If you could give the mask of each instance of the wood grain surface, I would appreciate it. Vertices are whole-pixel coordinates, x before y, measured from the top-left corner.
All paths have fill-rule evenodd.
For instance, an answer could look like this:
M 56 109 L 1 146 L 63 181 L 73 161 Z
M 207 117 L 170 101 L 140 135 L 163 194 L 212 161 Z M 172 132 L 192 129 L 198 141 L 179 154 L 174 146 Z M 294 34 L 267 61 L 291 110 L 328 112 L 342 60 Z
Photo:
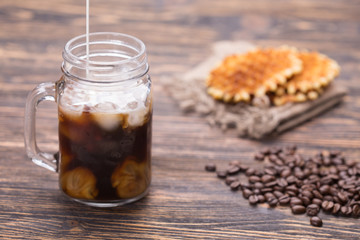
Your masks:
M 39 83 L 57 80 L 60 76 L 61 53 L 64 45 L 69 39 L 85 32 L 85 1 L 57 0 L 0 0 L 0 239 L 273 239 L 360 239 L 360 219 L 339 217 L 321 213 L 324 223 L 322 228 L 311 227 L 307 215 L 292 215 L 287 207 L 271 209 L 264 204 L 252 208 L 239 192 L 232 192 L 212 173 L 204 172 L 204 164 L 212 162 L 223 168 L 232 160 L 240 160 L 246 165 L 259 167 L 259 163 L 253 161 L 253 152 L 265 146 L 297 144 L 303 154 L 312 155 L 324 149 L 335 149 L 343 151 L 348 158 L 360 162 L 360 2 L 356 0 L 255 0 L 251 1 L 241 0 L 168 0 L 91 0 L 90 31 L 110 31 L 127 33 L 138 37 L 146 43 L 154 86 L 155 106 L 153 128 L 153 180 L 149 196 L 133 204 L 113 209 L 97 209 L 74 203 L 59 193 L 57 174 L 38 167 L 28 160 L 24 152 L 23 133 L 24 107 L 27 93 Z M 171 82 L 173 76 L 181 74 L 192 68 L 210 54 L 212 43 L 221 40 L 243 40 L 264 46 L 276 46 L 284 44 L 321 51 L 338 61 L 342 68 L 341 76 L 336 80 L 348 88 L 348 94 L 343 103 L 317 118 L 279 136 L 259 141 L 238 138 L 209 127 L 204 119 L 198 116 L 183 115 L 177 105 L 168 95 L 158 79 L 164 78 Z M 51 104 L 42 104 L 38 114 L 38 136 L 40 148 L 55 152 L 57 148 L 57 123 L 55 106 Z

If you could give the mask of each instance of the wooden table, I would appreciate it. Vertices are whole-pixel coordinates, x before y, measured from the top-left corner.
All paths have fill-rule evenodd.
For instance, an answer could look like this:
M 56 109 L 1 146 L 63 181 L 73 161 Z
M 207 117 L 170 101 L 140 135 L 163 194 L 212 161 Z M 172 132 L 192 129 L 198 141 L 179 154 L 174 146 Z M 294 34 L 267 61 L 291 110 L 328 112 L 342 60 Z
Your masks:
M 324 223 L 322 229 L 310 226 L 308 217 L 304 215 L 292 215 L 288 208 L 269 209 L 265 204 L 252 208 L 239 192 L 232 192 L 213 174 L 204 171 L 204 164 L 211 162 L 223 167 L 232 160 L 240 160 L 247 165 L 257 166 L 253 158 L 254 151 L 265 146 L 297 144 L 301 152 L 311 155 L 325 149 L 339 149 L 349 158 L 360 162 L 360 48 L 360 3 L 356 0 L 303 0 L 250 1 L 242 0 L 193 0 L 162 1 L 158 0 L 91 0 L 91 31 L 111 31 L 127 33 L 141 38 L 147 45 L 154 87 L 155 107 L 153 128 L 153 180 L 150 193 L 147 197 L 133 204 L 115 209 L 97 209 L 74 203 L 62 195 L 58 189 L 58 175 L 38 167 L 26 158 L 23 141 L 23 124 L 25 100 L 28 92 L 41 82 L 54 81 L 60 77 L 61 52 L 64 45 L 70 38 L 85 32 L 85 1 L 1 0 L 0 5 L 0 239 L 240 239 L 360 239 L 360 219 L 339 217 L 321 213 Z M 210 54 L 211 44 L 220 40 L 243 40 L 265 46 L 276 46 L 284 44 L 321 51 L 338 61 L 343 70 L 337 81 L 348 88 L 348 94 L 343 103 L 325 114 L 277 137 L 264 141 L 241 139 L 211 128 L 202 117 L 183 115 L 174 100 L 169 97 L 158 79 L 182 74 L 200 62 Z M 38 136 L 40 145 L 44 150 L 57 151 L 57 125 L 55 104 L 44 104 L 39 109 Z

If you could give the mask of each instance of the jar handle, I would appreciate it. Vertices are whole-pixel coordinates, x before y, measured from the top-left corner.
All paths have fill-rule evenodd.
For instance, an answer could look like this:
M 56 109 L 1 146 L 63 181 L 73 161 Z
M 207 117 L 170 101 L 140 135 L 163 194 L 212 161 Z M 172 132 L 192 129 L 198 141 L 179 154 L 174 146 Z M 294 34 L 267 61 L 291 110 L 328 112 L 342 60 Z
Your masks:
M 26 102 L 25 113 L 24 132 L 24 136 L 26 152 L 29 158 L 36 164 L 40 166 L 50 170 L 56 172 L 58 168 L 58 163 L 53 154 L 42 152 L 37 145 L 36 138 L 36 113 L 38 105 L 43 101 L 56 101 L 55 98 L 56 91 L 55 90 L 55 83 L 41 83 L 30 92 L 27 98 Z

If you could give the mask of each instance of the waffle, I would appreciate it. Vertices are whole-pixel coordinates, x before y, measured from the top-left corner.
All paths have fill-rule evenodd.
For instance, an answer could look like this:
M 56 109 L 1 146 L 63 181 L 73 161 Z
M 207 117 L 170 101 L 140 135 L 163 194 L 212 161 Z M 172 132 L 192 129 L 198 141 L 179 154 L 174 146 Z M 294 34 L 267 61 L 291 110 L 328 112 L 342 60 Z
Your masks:
M 308 100 L 313 100 L 317 98 L 322 92 L 332 81 L 339 73 L 340 69 L 339 65 L 333 60 L 329 58 L 322 54 L 315 52 L 299 52 L 298 55 L 299 59 L 303 62 L 303 70 L 299 73 L 293 76 L 284 86 L 277 89 L 276 95 L 273 99 L 273 103 L 276 105 L 282 105 L 288 102 L 302 102 Z
M 217 100 L 222 100 L 226 102 L 232 102 L 236 103 L 242 101 L 249 102 L 253 96 L 260 97 L 264 96 L 269 92 L 275 92 L 278 88 L 286 83 L 288 78 L 298 73 L 302 70 L 302 62 L 297 56 L 297 51 L 293 48 L 285 46 L 276 48 L 257 49 L 247 53 L 239 55 L 230 55 L 223 60 L 220 65 L 211 71 L 207 80 L 207 93 Z

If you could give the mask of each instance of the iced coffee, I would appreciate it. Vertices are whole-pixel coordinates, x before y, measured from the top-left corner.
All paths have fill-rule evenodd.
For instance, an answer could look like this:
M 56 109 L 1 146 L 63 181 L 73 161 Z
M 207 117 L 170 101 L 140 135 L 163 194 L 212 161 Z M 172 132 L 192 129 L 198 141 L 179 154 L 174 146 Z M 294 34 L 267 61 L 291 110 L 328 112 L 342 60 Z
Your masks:
M 73 200 L 88 205 L 98 207 L 114 207 L 133 202 L 141 198 L 147 194 L 151 180 L 152 93 L 152 82 L 150 77 L 145 44 L 140 39 L 123 33 L 101 32 L 96 32 L 75 37 L 66 44 L 63 51 L 62 76 L 58 81 L 54 82 L 41 83 L 29 93 L 26 104 L 24 133 L 26 153 L 35 164 L 53 171 L 59 172 L 59 184 L 61 191 Z M 38 105 L 43 101 L 55 101 L 58 108 L 59 132 L 59 155 L 43 151 L 37 146 L 36 135 L 36 113 Z
M 102 92 L 88 86 L 83 90 L 78 86 L 67 86 L 61 95 L 58 112 L 59 116 L 59 133 L 60 155 L 59 169 L 60 175 L 60 187 L 64 193 L 75 199 L 96 202 L 108 202 L 139 198 L 146 193 L 151 181 L 151 154 L 152 108 L 151 95 L 147 90 L 151 88 L 144 83 L 127 89 L 126 93 L 121 91 L 121 86 L 117 89 L 112 88 L 108 91 Z

